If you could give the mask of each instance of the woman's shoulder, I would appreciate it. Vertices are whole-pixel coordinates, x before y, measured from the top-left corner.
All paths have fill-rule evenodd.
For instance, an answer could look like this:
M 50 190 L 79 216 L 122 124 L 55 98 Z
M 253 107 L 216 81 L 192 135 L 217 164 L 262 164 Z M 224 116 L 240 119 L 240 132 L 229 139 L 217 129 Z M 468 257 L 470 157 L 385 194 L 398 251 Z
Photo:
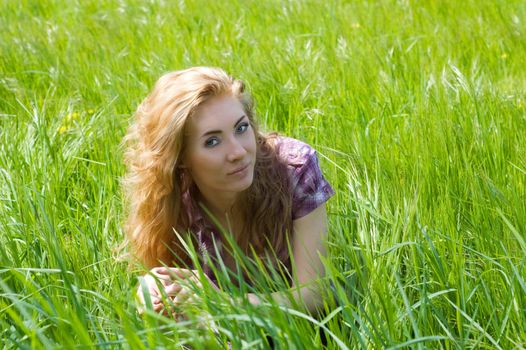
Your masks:
M 308 144 L 299 140 L 289 137 L 281 136 L 277 136 L 274 141 L 274 145 L 278 156 L 287 166 L 291 185 L 293 198 L 292 207 L 292 216 L 293 220 L 303 217 L 328 200 L 334 193 L 333 189 L 324 177 L 320 168 L 316 150 Z
M 294 167 L 302 166 L 315 156 L 316 158 L 316 151 L 308 144 L 302 141 L 293 138 L 280 135 L 276 135 L 274 139 L 274 144 L 277 154 L 279 158 L 287 163 L 287 165 Z

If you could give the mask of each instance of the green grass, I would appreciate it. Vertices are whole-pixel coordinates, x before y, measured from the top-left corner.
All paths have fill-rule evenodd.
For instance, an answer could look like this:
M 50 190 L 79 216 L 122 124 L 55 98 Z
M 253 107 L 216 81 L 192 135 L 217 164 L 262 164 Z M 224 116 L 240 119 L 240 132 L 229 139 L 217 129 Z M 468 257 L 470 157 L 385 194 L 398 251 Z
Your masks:
M 0 1 L 0 282 L 0 343 L 4 349 L 77 348 L 175 348 L 188 343 L 196 349 L 225 348 L 230 340 L 233 348 L 266 348 L 268 334 L 280 348 L 320 348 L 320 328 L 329 332 L 328 348 L 365 348 L 520 349 L 526 347 L 526 76 L 523 60 L 526 55 L 525 1 L 245 1 L 243 6 L 232 2 L 184 1 L 4 1 Z M 278 131 L 311 143 L 318 149 L 325 174 L 338 194 L 329 202 L 330 241 L 326 267 L 328 276 L 334 281 L 334 291 L 326 296 L 327 317 L 315 319 L 299 311 L 283 309 L 271 304 L 260 308 L 226 302 L 209 288 L 204 288 L 202 309 L 207 309 L 216 327 L 196 327 L 196 317 L 180 324 L 151 313 L 140 319 L 131 301 L 138 281 L 115 256 L 115 248 L 122 240 L 123 207 L 119 183 L 124 173 L 120 143 L 136 107 L 162 73 L 195 65 L 219 66 L 247 82 L 257 102 L 257 111 L 264 129 Z

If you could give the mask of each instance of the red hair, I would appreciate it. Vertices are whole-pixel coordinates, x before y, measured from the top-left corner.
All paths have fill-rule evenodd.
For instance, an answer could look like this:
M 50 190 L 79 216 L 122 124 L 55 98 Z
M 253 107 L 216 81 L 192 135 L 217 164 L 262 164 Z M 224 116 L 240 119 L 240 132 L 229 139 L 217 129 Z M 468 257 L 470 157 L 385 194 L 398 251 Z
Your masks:
M 179 242 L 176 232 L 184 237 L 189 234 L 191 223 L 182 202 L 182 196 L 189 188 L 191 181 L 179 167 L 184 149 L 184 131 L 188 118 L 192 116 L 196 109 L 214 96 L 230 94 L 241 102 L 258 140 L 253 182 L 241 198 L 245 225 L 237 243 L 246 254 L 252 249 L 261 256 L 270 248 L 283 262 L 287 256 L 287 235 L 293 229 L 291 212 L 292 198 L 286 166 L 278 160 L 274 143 L 275 135 L 264 135 L 259 132 L 254 116 L 253 103 L 242 82 L 233 78 L 220 69 L 207 67 L 196 67 L 165 74 L 156 83 L 152 91 L 140 105 L 135 114 L 135 119 L 124 140 L 126 146 L 125 161 L 129 170 L 124 182 L 128 213 L 125 225 L 126 240 L 131 246 L 131 254 L 149 269 L 160 264 L 175 265 L 190 264 L 190 258 Z

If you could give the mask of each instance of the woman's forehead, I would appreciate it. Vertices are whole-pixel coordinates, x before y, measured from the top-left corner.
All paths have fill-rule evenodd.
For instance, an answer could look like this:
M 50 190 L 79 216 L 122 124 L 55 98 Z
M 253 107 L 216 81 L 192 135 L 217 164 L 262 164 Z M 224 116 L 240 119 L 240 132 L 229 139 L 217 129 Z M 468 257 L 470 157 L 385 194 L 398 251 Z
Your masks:
M 246 114 L 240 101 L 234 97 L 229 95 L 223 95 L 212 98 L 199 107 L 188 121 L 188 132 L 192 135 L 198 134 L 197 136 L 212 130 L 218 130 L 229 129 L 236 124 L 238 120 Z

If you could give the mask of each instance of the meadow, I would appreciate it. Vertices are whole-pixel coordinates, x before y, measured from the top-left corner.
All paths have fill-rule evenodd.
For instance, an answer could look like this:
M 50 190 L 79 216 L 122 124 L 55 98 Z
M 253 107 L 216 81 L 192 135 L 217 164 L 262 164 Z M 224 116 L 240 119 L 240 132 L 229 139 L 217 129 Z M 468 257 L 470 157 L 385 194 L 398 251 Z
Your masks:
M 103 348 L 114 349 L 223 349 L 270 348 L 269 337 L 278 349 L 321 349 L 323 336 L 328 349 L 524 349 L 526 345 L 526 214 L 526 2 L 519 0 L 277 1 L 61 0 L 0 0 L 0 347 L 4 349 Z M 261 126 L 305 141 L 317 148 L 323 171 L 337 193 L 328 203 L 329 237 L 325 267 L 333 288 L 327 288 L 324 316 L 319 317 L 268 302 L 260 307 L 230 302 L 210 288 L 201 289 L 203 300 L 186 322 L 178 322 L 151 312 L 139 317 L 133 301 L 139 272 L 129 270 L 126 262 L 117 259 L 116 247 L 122 242 L 125 213 L 120 182 L 125 172 L 121 142 L 139 103 L 162 73 L 197 65 L 218 66 L 246 82 L 254 98 Z M 232 288 L 231 293 L 241 295 L 247 290 Z M 207 318 L 200 318 L 198 310 L 206 310 Z

